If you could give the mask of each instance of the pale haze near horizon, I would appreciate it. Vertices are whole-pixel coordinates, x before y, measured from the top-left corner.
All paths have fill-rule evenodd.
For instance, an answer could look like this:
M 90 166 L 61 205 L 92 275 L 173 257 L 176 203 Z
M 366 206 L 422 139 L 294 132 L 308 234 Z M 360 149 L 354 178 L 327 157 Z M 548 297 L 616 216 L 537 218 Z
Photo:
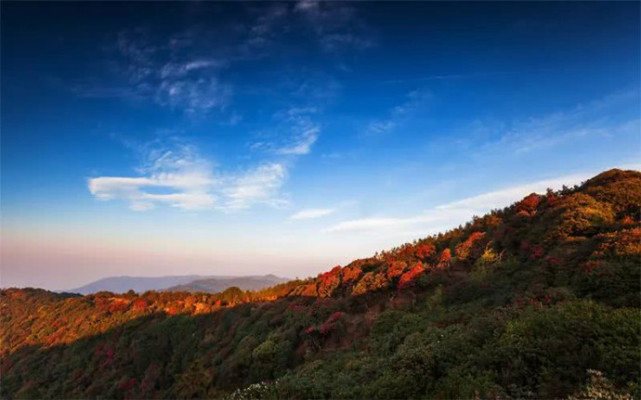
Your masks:
M 293 237 L 286 237 L 270 242 L 270 246 L 256 249 L 251 253 L 225 250 L 233 248 L 232 242 L 219 248 L 202 240 L 176 240 L 171 243 L 145 240 L 124 245 L 120 242 L 107 244 L 103 241 L 91 241 L 79 236 L 51 239 L 54 235 L 43 234 L 39 237 L 24 238 L 2 243 L 2 272 L 0 279 L 3 287 L 38 287 L 54 290 L 72 289 L 102 278 L 117 276 L 143 276 L 150 277 L 180 275 L 263 275 L 272 274 L 287 278 L 305 278 L 328 270 L 337 265 L 344 265 L 353 259 L 371 256 L 377 251 L 386 250 L 412 240 L 451 229 L 491 210 L 505 207 L 533 192 L 544 193 L 547 188 L 558 190 L 564 185 L 571 187 L 579 184 L 600 171 L 591 171 L 509 187 L 452 202 L 406 218 L 368 218 L 347 221 L 322 232 L 309 243 Z M 291 242 L 306 246 L 304 255 L 297 254 L 290 248 Z M 345 256 L 327 256 L 313 249 L 317 246 Z M 625 165 L 620 168 L 641 170 L 641 165 Z M 327 241 L 327 235 L 340 237 L 340 242 Z

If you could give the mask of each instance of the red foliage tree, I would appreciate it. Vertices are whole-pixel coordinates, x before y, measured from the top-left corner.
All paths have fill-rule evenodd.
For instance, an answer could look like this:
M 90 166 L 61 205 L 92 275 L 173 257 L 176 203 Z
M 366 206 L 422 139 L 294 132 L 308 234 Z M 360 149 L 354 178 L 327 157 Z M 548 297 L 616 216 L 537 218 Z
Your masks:
M 402 261 L 392 261 L 387 270 L 386 273 L 387 278 L 390 279 L 397 277 L 403 274 L 408 267 L 406 262 Z
M 544 253 L 544 248 L 540 245 L 536 245 L 532 247 L 532 251 L 530 255 L 530 259 L 533 260 L 537 260 L 543 257 Z
M 585 274 L 589 274 L 601 267 L 601 262 L 597 260 L 591 260 L 586 262 L 583 269 L 583 273 Z
M 308 284 L 310 285 L 305 285 L 304 288 L 302 292 L 302 296 L 315 297 L 319 296 L 318 295 L 316 284 Z
M 110 303 L 108 307 L 109 312 L 112 313 L 120 313 L 128 310 L 130 302 L 127 299 L 116 297 L 110 299 Z
M 561 198 L 554 193 L 551 189 L 548 189 L 546 194 L 545 198 L 547 205 L 552 206 L 554 206 Z
M 430 243 L 431 244 L 423 244 L 417 247 L 415 253 L 417 258 L 424 260 L 430 257 L 435 253 L 436 249 L 434 245 Z
M 452 258 L 451 251 L 448 247 L 441 252 L 441 253 L 438 260 L 437 268 L 440 269 L 444 269 L 448 267 L 450 263 Z
M 338 311 L 336 312 L 335 312 L 329 317 L 328 322 L 333 322 L 339 319 L 342 315 L 343 314 L 339 311 Z
M 343 282 L 347 284 L 356 282 L 360 278 L 362 274 L 362 270 L 360 267 L 356 266 L 351 266 L 353 267 L 345 267 L 343 270 Z
M 133 310 L 138 311 L 143 310 L 147 307 L 148 303 L 144 299 L 140 298 L 137 298 L 137 299 L 133 301 L 132 306 Z
M 352 290 L 352 295 L 360 295 L 372 291 L 384 288 L 389 286 L 389 281 L 383 273 L 368 272 L 362 277 Z
M 330 297 L 335 289 L 340 285 L 341 281 L 341 267 L 337 266 L 330 271 L 326 273 L 320 275 L 319 278 L 317 290 L 320 297 Z
M 417 277 L 422 274 L 425 270 L 421 263 L 417 263 L 414 267 L 407 272 L 402 275 L 399 281 L 398 285 L 398 289 L 401 290 L 410 286 Z
M 448 248 L 447 248 L 443 250 L 439 258 L 439 263 L 449 263 L 451 260 L 452 256 L 451 254 L 451 250 Z
M 536 210 L 541 201 L 541 196 L 534 193 L 532 193 L 516 204 L 515 209 L 518 215 L 532 216 L 536 214 Z
M 112 363 L 114 358 L 115 352 L 113 347 L 109 347 L 105 350 L 104 355 L 105 353 L 105 360 L 104 360 L 102 365 L 104 366 L 108 366 Z
M 171 306 L 164 310 L 168 313 L 167 314 L 172 316 L 176 315 L 181 311 L 175 306 Z
M 331 322 L 327 322 L 322 324 L 319 330 L 319 333 L 324 336 L 328 335 L 329 334 L 333 331 L 335 330 L 335 325 Z
M 398 253 L 399 257 L 400 257 L 405 259 L 413 257 L 415 254 L 415 249 L 413 246 L 409 244 L 404 244 L 401 248 Z
M 458 244 L 455 249 L 457 257 L 462 260 L 467 259 L 469 256 L 471 251 L 474 244 L 485 236 L 485 232 L 474 232 L 463 242 Z
M 627 215 L 622 219 L 621 224 L 625 226 L 634 225 L 635 223 L 635 221 L 631 216 Z

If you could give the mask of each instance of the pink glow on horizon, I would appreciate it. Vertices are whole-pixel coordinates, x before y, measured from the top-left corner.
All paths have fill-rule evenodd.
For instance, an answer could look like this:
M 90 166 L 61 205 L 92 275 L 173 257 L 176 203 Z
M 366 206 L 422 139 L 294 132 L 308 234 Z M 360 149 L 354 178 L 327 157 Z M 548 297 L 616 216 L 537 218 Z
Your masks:
M 273 274 L 285 277 L 303 277 L 314 275 L 330 266 L 332 261 L 319 262 L 317 257 L 312 257 L 258 253 L 229 252 L 223 253 L 211 247 L 208 251 L 199 246 L 165 246 L 161 243 L 157 243 L 153 246 L 139 246 L 135 243 L 116 243 L 91 239 L 72 240 L 68 238 L 34 237 L 8 237 L 4 235 L 2 242 L 2 267 L 0 277 L 0 286 L 5 287 L 18 286 L 40 287 L 53 290 L 62 290 L 74 288 L 104 277 L 113 276 L 157 276 L 198 274 L 203 275 L 254 275 Z

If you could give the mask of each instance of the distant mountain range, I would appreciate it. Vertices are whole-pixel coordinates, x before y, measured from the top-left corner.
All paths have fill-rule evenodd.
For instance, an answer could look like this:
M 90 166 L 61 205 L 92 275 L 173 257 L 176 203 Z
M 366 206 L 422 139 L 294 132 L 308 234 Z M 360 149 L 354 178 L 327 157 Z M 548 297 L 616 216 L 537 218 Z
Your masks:
M 223 291 L 229 287 L 236 286 L 243 290 L 259 290 L 288 280 L 273 275 L 257 276 L 215 276 L 185 275 L 183 276 L 143 277 L 120 276 L 104 278 L 81 287 L 64 291 L 71 293 L 78 293 L 84 295 L 105 291 L 116 293 L 124 293 L 130 290 L 140 293 L 150 290 L 165 291 L 181 291 L 214 293 Z
M 278 277 L 274 275 L 267 275 L 263 276 L 229 277 L 219 277 L 200 279 L 184 284 L 173 286 L 167 289 L 167 291 L 205 292 L 206 293 L 219 293 L 231 287 L 237 287 L 243 290 L 260 290 L 281 283 L 287 282 L 288 279 Z

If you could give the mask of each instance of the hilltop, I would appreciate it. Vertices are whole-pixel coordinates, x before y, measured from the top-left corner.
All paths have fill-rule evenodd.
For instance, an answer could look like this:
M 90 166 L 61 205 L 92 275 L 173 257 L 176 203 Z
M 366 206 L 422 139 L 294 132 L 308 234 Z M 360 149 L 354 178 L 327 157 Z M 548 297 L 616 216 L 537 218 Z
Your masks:
M 142 292 L 150 290 L 162 290 L 172 286 L 184 284 L 192 282 L 196 280 L 206 278 L 198 275 L 186 275 L 184 276 L 143 277 L 121 276 L 103 278 L 77 288 L 67 290 L 64 292 L 81 294 L 85 295 L 105 291 L 116 293 L 124 293 L 130 290 L 137 292 Z
M 640 398 L 639 352 L 641 348 L 640 290 L 641 240 L 641 172 L 609 170 L 576 187 L 530 195 L 515 204 L 474 219 L 464 226 L 396 247 L 305 280 L 292 281 L 252 292 L 232 287 L 219 294 L 169 292 L 117 295 L 107 292 L 86 296 L 53 293 L 35 289 L 10 289 L 1 291 L 2 386 L 2 398 L 329 398 L 586 398 L 588 391 L 600 391 L 605 398 Z
M 257 276 L 225 277 L 220 277 L 203 279 L 199 279 L 183 284 L 170 287 L 165 290 L 170 291 L 182 291 L 196 293 L 200 292 L 205 293 L 218 293 L 230 288 L 236 287 L 242 290 L 260 290 L 281 283 L 288 281 L 287 279 L 278 277 L 270 274 L 269 275 Z
M 123 294 L 131 290 L 140 293 L 152 290 L 180 291 L 214 293 L 223 291 L 231 287 L 237 287 L 244 290 L 259 290 L 288 280 L 273 275 L 255 276 L 210 276 L 186 275 L 184 276 L 142 277 L 121 276 L 104 278 L 75 289 L 71 289 L 64 292 L 86 295 L 104 291 Z

